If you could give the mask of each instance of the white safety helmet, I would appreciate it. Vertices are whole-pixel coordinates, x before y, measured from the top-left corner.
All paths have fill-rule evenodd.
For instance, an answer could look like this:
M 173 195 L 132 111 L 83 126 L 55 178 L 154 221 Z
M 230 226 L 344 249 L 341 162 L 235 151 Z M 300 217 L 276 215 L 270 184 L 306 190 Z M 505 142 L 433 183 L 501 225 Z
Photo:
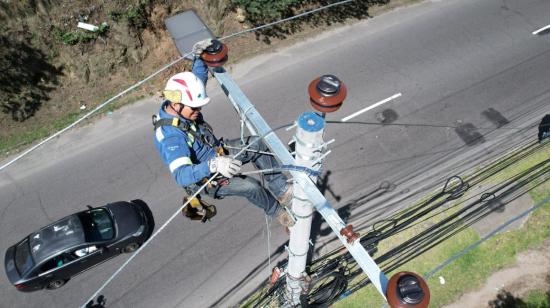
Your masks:
M 192 107 L 200 107 L 204 106 L 210 102 L 210 98 L 206 95 L 204 83 L 191 72 L 182 72 L 173 76 L 168 80 L 163 94 L 166 99 L 174 103 L 180 103 Z

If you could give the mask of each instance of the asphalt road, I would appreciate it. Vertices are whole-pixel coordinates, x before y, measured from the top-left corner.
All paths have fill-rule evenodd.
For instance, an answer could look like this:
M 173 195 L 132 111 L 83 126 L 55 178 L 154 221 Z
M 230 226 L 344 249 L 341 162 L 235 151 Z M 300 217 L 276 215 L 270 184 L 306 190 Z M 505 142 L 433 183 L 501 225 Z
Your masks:
M 327 115 L 327 120 L 338 120 L 397 93 L 401 96 L 350 120 L 377 124 L 383 117 L 387 123 L 404 125 L 328 124 L 326 139 L 336 138 L 324 169 L 329 173 L 324 189 L 326 196 L 336 207 L 347 209 L 347 220 L 361 227 L 404 206 L 431 188 L 442 185 L 444 179 L 490 160 L 522 143 L 534 140 L 536 133 L 534 126 L 544 113 L 550 113 L 550 35 L 532 35 L 533 31 L 550 24 L 550 2 L 546 0 L 452 0 L 426 2 L 332 31 L 289 48 L 241 63 L 233 68 L 233 76 L 273 128 L 294 121 L 302 111 L 310 110 L 306 89 L 309 82 L 325 72 L 337 75 L 348 85 L 349 95 L 341 111 Z M 144 199 L 152 208 L 158 227 L 178 208 L 182 194 L 155 153 L 150 117 L 158 107 L 158 101 L 147 100 L 117 111 L 96 123 L 85 125 L 58 138 L 0 173 L 0 251 L 42 226 L 91 204 L 100 205 L 117 200 Z M 208 224 L 191 223 L 178 216 L 103 292 L 109 307 L 198 307 L 234 305 L 268 277 L 266 225 L 262 212 L 242 200 L 229 198 L 217 202 L 219 215 Z M 82 305 L 128 256 L 120 256 L 75 278 L 60 290 L 27 294 L 16 291 L 8 282 L 2 266 L 0 284 L 0 307 L 73 307 Z M 213 79 L 208 87 L 213 103 L 203 112 L 219 136 L 238 137 L 239 121 Z M 286 257 L 283 247 L 287 236 L 274 222 L 271 228 L 272 265 Z M 325 224 L 316 224 L 313 229 L 317 256 L 335 245 Z M 289 141 L 290 133 L 282 131 L 280 137 Z

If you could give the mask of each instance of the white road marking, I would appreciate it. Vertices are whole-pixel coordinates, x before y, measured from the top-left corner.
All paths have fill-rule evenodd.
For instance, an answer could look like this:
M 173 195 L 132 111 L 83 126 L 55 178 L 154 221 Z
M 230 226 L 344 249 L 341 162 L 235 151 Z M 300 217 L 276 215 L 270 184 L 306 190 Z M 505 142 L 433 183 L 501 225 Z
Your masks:
M 544 31 L 548 29 L 550 29 L 550 25 L 548 25 L 544 27 L 537 30 L 531 33 L 534 35 L 538 35 L 537 34 Z
M 381 105 L 399 97 L 403 94 L 400 93 L 397 93 L 392 96 L 385 99 L 374 104 L 356 112 L 350 115 L 343 118 L 341 119 L 343 120 L 340 121 L 345 122 L 367 111 L 377 107 Z

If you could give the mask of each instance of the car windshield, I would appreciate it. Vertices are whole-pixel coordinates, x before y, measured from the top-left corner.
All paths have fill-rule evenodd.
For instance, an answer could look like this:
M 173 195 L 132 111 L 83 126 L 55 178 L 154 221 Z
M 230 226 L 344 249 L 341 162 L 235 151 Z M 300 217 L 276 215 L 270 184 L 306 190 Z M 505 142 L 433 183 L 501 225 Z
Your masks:
M 29 241 L 30 240 L 26 239 L 17 246 L 15 252 L 15 262 L 16 268 L 20 275 L 22 275 L 35 265 L 31 255 L 30 250 Z
M 86 242 L 95 242 L 109 240 L 114 237 L 114 228 L 112 220 L 108 212 L 105 209 L 100 208 L 94 209 L 78 214 L 84 230 L 85 238 Z

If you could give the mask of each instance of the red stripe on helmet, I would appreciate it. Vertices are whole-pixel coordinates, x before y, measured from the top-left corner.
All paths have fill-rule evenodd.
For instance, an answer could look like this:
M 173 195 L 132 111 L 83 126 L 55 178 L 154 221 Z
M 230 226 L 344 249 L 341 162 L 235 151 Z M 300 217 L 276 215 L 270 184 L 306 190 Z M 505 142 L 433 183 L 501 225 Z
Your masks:
M 191 102 L 192 100 L 193 102 L 192 96 L 185 81 L 181 79 L 173 79 L 174 81 L 179 83 L 184 86 L 187 94 Z

